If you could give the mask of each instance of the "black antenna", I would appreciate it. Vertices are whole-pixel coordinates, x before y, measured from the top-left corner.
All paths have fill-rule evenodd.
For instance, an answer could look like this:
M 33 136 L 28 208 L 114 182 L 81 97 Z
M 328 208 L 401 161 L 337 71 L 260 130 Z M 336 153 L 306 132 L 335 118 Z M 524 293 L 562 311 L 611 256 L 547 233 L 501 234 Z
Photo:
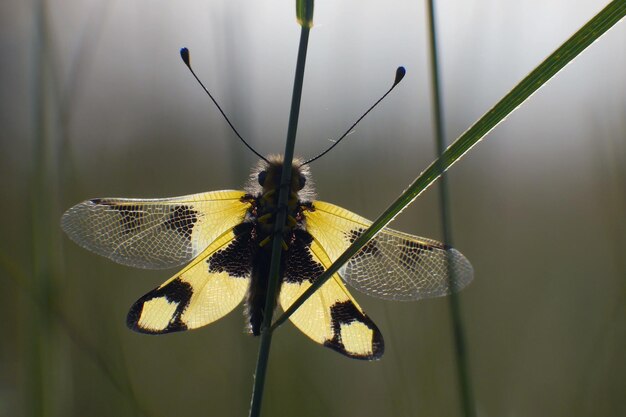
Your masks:
M 248 144 L 239 133 L 233 125 L 220 106 L 209 91 L 195 73 L 191 66 L 190 61 L 190 54 L 188 48 L 183 47 L 180 51 L 181 58 L 190 71 L 194 77 L 214 103 L 226 121 L 238 138 L 243 142 L 245 146 L 249 149 L 257 156 L 269 164 L 269 161 Z
M 397 68 L 394 82 L 390 89 L 368 109 L 356 122 L 352 124 L 342 136 L 338 139 L 327 149 L 318 155 L 308 160 L 301 164 L 301 166 L 308 164 L 318 159 L 327 153 L 336 146 L 337 146 L 340 141 L 347 136 L 358 123 L 371 111 L 398 85 L 405 75 L 406 71 L 404 67 L 401 66 Z

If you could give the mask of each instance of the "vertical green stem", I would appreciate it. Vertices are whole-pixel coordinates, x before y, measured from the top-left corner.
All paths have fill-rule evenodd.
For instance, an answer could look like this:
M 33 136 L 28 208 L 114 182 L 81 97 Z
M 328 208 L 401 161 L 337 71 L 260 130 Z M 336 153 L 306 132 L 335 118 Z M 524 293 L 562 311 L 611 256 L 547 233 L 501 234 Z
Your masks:
M 429 45 L 430 53 L 433 111 L 435 130 L 435 139 L 440 166 L 441 175 L 439 183 L 439 198 L 441 214 L 441 220 L 443 239 L 445 244 L 452 246 L 452 232 L 450 224 L 450 209 L 447 177 L 442 156 L 446 149 L 443 110 L 441 99 L 441 89 L 439 72 L 436 21 L 434 0 L 427 0 L 430 41 Z M 455 282 L 452 269 L 448 267 L 448 277 L 451 293 L 448 299 L 450 309 L 456 360 L 457 376 L 463 413 L 464 417 L 473 417 L 475 413 L 466 348 L 466 344 L 458 296 L 454 288 Z
M 31 279 L 36 298 L 42 302 L 42 308 L 30 310 L 29 314 L 31 322 L 29 326 L 30 333 L 27 340 L 30 358 L 28 366 L 29 374 L 28 388 L 30 397 L 26 406 L 29 415 L 35 417 L 42 416 L 50 411 L 45 409 L 49 404 L 45 381 L 47 374 L 45 356 L 48 340 L 46 314 L 48 310 L 50 277 L 49 236 L 46 224 L 47 213 L 43 204 L 47 199 L 46 178 L 46 166 L 47 137 L 46 124 L 47 109 L 46 78 L 46 7 L 45 0 L 35 0 L 34 5 L 35 25 L 33 67 L 33 96 L 33 148 L 29 203 L 31 212 L 32 266 Z
M 278 205 L 280 209 L 277 214 L 274 233 L 277 237 L 282 235 L 282 231 L 287 219 L 287 203 L 289 194 L 291 178 L 291 167 L 293 158 L 301 98 L 308 41 L 310 29 L 310 25 L 302 25 L 292 99 L 282 173 L 281 182 L 278 199 Z M 270 267 L 268 288 L 261 333 L 261 339 L 256 369 L 251 403 L 249 417 L 258 417 L 260 413 L 270 349 L 272 334 L 271 327 L 273 312 L 275 307 L 277 290 L 279 285 L 279 275 L 282 246 L 280 238 L 273 238 L 272 243 L 272 255 Z

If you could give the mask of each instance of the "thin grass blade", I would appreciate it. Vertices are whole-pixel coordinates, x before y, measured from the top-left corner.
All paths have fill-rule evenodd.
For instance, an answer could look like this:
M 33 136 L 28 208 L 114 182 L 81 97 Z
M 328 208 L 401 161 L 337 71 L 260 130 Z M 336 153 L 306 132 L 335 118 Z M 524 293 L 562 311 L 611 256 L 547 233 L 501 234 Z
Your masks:
M 322 274 L 318 278 L 275 322 L 272 328 L 276 328 L 286 320 L 319 288 L 382 229 L 386 226 L 406 207 L 431 185 L 441 175 L 517 108 L 522 104 L 576 57 L 617 23 L 626 15 L 626 0 L 614 0 L 595 16 L 558 48 L 517 85 L 502 99 L 454 142 L 443 154 L 418 176 L 402 195 L 380 215 L 368 229 Z

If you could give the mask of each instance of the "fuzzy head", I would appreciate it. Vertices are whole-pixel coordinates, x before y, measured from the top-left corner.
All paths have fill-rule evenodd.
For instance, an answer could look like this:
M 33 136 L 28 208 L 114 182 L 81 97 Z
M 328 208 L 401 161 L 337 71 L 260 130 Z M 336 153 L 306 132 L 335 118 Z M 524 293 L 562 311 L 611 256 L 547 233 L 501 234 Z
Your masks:
M 267 159 L 269 163 L 261 159 L 256 166 L 252 169 L 249 181 L 245 191 L 257 197 L 270 191 L 279 189 L 282 174 L 283 162 L 283 156 L 279 155 L 270 155 Z M 307 165 L 301 167 L 302 161 L 299 159 L 294 159 L 292 164 L 290 190 L 298 195 L 298 201 L 305 202 L 311 201 L 314 197 L 314 189 L 311 177 L 310 171 Z

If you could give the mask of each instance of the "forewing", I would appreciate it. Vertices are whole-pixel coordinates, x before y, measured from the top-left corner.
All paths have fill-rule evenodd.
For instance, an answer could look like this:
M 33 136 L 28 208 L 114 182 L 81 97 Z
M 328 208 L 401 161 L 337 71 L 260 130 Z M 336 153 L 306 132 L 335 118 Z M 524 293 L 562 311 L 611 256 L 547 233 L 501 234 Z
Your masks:
M 413 300 L 447 295 L 453 290 L 458 291 L 471 282 L 473 275 L 473 268 L 467 259 L 458 251 L 439 242 L 384 228 L 339 271 L 343 279 L 358 290 L 370 295 L 392 300 Z M 324 202 L 314 201 L 312 211 L 305 211 L 306 229 L 325 250 L 333 262 L 371 225 L 370 221 L 340 207 Z M 448 271 L 452 279 L 452 287 L 448 278 Z
M 249 204 L 241 199 L 246 194 L 242 191 L 216 191 L 179 197 L 159 199 L 122 199 L 108 198 L 87 200 L 69 209 L 62 217 L 61 226 L 71 239 L 81 246 L 87 249 L 121 264 L 144 268 L 166 268 L 180 265 L 196 257 L 216 238 L 229 229 L 242 222 Z
M 157 288 L 140 298 L 131 308 L 127 317 L 127 326 L 136 331 L 151 334 L 161 334 L 197 328 L 208 324 L 224 316 L 240 304 L 249 286 L 252 257 L 250 242 L 250 225 L 244 223 L 222 234 L 201 254 L 189 265 L 173 277 Z
M 383 355 L 384 345 L 382 335 L 376 326 L 365 314 L 346 289 L 338 275 L 336 273 L 296 311 L 290 318 L 293 324 L 314 341 L 352 358 L 370 360 L 376 359 Z M 281 306 L 285 311 L 331 263 L 323 248 L 305 231 L 295 230 L 296 239 L 291 244 L 286 256 L 285 272 L 279 298 Z

